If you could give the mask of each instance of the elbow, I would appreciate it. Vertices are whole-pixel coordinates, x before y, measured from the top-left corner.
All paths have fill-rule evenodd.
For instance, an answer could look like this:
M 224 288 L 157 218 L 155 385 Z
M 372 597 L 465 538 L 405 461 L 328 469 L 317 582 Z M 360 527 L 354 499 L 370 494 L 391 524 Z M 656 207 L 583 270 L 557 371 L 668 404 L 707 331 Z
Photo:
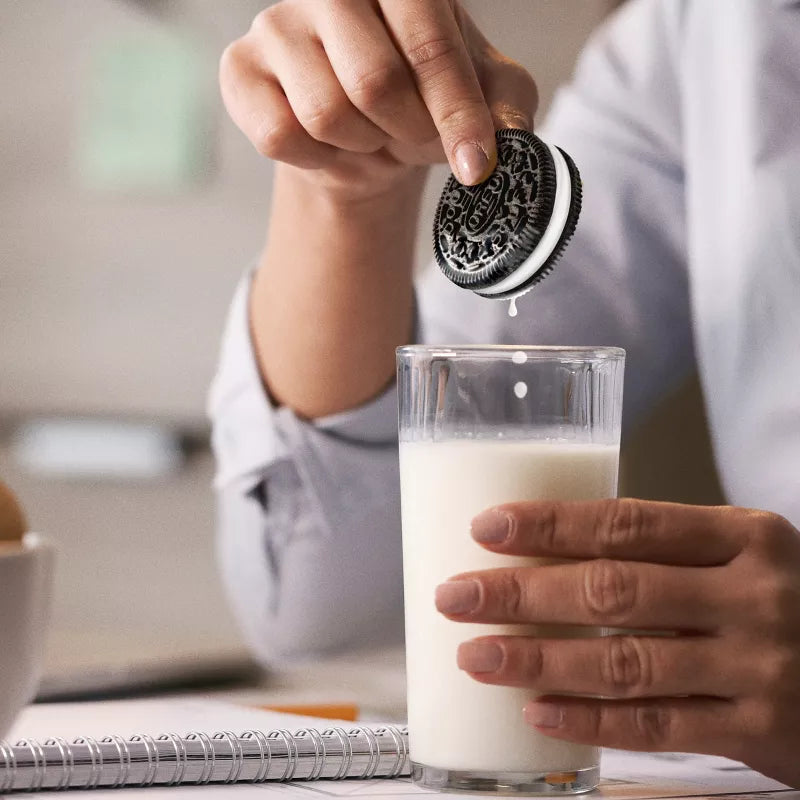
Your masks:
M 219 554 L 220 572 L 227 599 L 243 641 L 260 665 L 268 668 L 303 663 L 329 656 L 342 651 L 359 649 L 369 645 L 394 644 L 402 641 L 402 584 L 397 579 L 394 590 L 384 584 L 382 593 L 373 585 L 360 586 L 355 576 L 335 569 L 335 558 L 329 553 L 309 564 L 305 558 L 302 570 L 296 559 L 289 558 L 288 562 L 273 560 L 263 551 L 263 539 L 244 540 L 251 551 L 247 552 L 242 540 L 222 536 Z
M 307 596 L 306 602 L 300 603 L 288 593 L 277 598 L 277 606 L 270 604 L 266 597 L 260 613 L 244 612 L 239 604 L 237 617 L 244 641 L 259 664 L 266 668 L 293 666 L 323 659 L 344 652 L 373 647 L 395 645 L 403 641 L 402 598 L 398 597 L 394 603 L 381 604 L 358 614 L 341 594 Z
M 323 624 L 314 624 L 302 610 L 298 609 L 293 613 L 281 613 L 280 606 L 276 609 L 268 597 L 262 597 L 260 613 L 252 613 L 252 602 L 256 598 L 251 597 L 249 605 L 251 610 L 243 612 L 242 604 L 237 604 L 236 615 L 243 640 L 259 665 L 267 669 L 294 666 L 316 660 L 347 648 L 348 640 L 341 632 Z
M 402 581 L 400 539 L 391 525 L 386 536 L 364 540 L 360 524 L 344 527 L 345 534 L 354 529 L 353 538 L 328 536 L 313 519 L 301 516 L 310 503 L 288 504 L 291 493 L 273 488 L 272 498 L 284 498 L 282 506 L 273 506 L 267 515 L 262 502 L 239 492 L 221 492 L 219 505 L 220 517 L 217 541 L 218 563 L 228 600 L 245 643 L 259 662 L 267 667 L 306 662 L 342 651 L 402 641 Z
M 310 637 L 296 626 L 275 618 L 263 618 L 259 623 L 252 617 L 243 617 L 239 615 L 239 628 L 245 643 L 252 655 L 259 665 L 267 669 L 301 664 L 316 660 L 332 653 L 338 649 L 335 644 L 326 643 Z

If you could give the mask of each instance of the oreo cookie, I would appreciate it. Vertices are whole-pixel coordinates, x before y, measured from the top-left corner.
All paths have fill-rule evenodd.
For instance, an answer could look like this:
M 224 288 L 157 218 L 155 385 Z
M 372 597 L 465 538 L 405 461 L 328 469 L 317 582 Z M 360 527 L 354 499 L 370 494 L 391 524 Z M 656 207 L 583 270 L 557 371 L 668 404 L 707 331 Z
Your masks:
M 440 269 L 455 284 L 483 296 L 498 299 L 514 298 L 530 289 L 550 273 L 573 235 L 581 209 L 582 191 L 580 175 L 572 159 L 562 150 L 546 143 L 533 134 L 522 130 L 507 129 L 497 132 L 498 166 L 485 182 L 476 186 L 463 186 L 452 176 L 444 188 L 436 211 L 434 225 L 434 253 Z

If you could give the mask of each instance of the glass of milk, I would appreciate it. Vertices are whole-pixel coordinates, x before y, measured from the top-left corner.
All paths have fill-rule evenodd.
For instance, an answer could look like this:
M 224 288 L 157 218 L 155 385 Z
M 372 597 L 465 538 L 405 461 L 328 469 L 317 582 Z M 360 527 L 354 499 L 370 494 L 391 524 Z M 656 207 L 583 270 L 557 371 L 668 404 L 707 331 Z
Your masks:
M 529 794 L 570 794 L 591 790 L 599 780 L 600 749 L 545 737 L 523 721 L 522 707 L 535 695 L 531 690 L 480 684 L 456 667 L 456 649 L 461 642 L 485 634 L 567 637 L 601 635 L 601 630 L 567 626 L 481 625 L 449 621 L 434 609 L 435 586 L 463 571 L 542 563 L 543 559 L 503 556 L 485 550 L 470 538 L 471 518 L 489 507 L 508 502 L 544 499 L 584 500 L 616 497 L 625 352 L 615 348 L 466 346 L 462 347 L 409 346 L 398 349 L 399 423 L 409 727 L 413 780 L 432 789 Z

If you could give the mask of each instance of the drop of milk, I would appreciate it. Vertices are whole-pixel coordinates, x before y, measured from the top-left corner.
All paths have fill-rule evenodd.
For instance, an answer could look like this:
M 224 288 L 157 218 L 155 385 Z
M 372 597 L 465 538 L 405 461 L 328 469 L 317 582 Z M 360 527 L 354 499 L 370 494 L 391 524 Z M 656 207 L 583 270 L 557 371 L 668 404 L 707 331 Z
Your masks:
M 516 304 L 516 298 L 511 298 L 508 311 L 509 317 L 515 318 L 518 314 L 518 310 Z
M 527 384 L 522 381 L 518 381 L 514 386 L 513 391 L 517 398 L 522 399 L 527 395 L 528 389 Z
M 519 365 L 526 363 L 527 359 L 527 354 L 523 351 L 516 351 L 512 356 L 512 363 Z

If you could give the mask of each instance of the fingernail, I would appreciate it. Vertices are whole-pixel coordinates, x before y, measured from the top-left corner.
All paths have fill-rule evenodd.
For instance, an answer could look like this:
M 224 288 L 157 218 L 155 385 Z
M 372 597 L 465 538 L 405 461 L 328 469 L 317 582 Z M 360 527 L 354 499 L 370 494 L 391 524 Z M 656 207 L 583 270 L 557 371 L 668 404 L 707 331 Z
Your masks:
M 559 706 L 555 704 L 547 702 L 535 701 L 525 706 L 524 711 L 524 717 L 527 723 L 533 726 L 541 728 L 556 728 L 560 726 L 563 720 L 563 709 Z
M 435 600 L 437 610 L 443 613 L 454 614 L 461 614 L 469 612 L 477 606 L 479 599 L 479 588 L 477 582 L 473 580 L 453 580 L 439 585 L 436 589 Z
M 488 641 L 468 641 L 459 645 L 457 652 L 457 664 L 459 668 L 466 671 L 478 673 L 495 672 L 500 668 L 503 658 L 502 650 L 496 643 Z
M 473 185 L 479 183 L 487 177 L 489 172 L 489 159 L 485 151 L 478 145 L 474 143 L 462 143 L 456 148 L 455 158 L 459 181 L 464 185 Z
M 490 509 L 479 514 L 471 522 L 471 536 L 478 542 L 490 544 L 500 543 L 509 538 L 512 528 L 512 518 L 508 513 Z

